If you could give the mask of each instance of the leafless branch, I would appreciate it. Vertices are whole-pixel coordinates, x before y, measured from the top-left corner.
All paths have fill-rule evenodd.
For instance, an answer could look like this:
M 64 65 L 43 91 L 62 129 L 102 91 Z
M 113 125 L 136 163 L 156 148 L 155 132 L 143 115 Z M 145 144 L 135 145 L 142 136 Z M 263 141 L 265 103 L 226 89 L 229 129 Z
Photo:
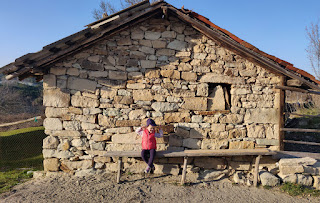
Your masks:
M 99 7 L 98 9 L 94 9 L 92 13 L 94 18 L 97 20 L 101 19 L 104 17 L 102 16 L 107 16 L 112 14 L 118 12 L 118 11 L 110 1 L 106 0 L 105 1 L 101 0 L 100 3 Z M 122 9 L 128 8 L 129 7 L 133 5 L 141 2 L 145 0 L 120 0 L 121 8 Z M 157 1 L 158 0 L 149 0 L 150 3 L 153 3 Z
M 100 3 L 99 7 L 98 9 L 94 9 L 93 13 L 92 11 L 93 17 L 97 20 L 102 19 L 102 18 L 117 12 L 119 11 L 114 7 L 115 6 L 108 1 L 105 1 L 101 0 Z
M 319 22 L 318 22 L 315 24 L 312 23 L 309 27 L 306 28 L 307 35 L 309 42 L 309 44 L 307 50 L 309 60 L 312 68 L 314 72 L 317 79 L 320 79 L 320 37 Z
M 121 0 L 120 3 L 121 1 L 121 5 L 122 9 L 124 9 L 138 3 L 144 1 L 142 0 Z

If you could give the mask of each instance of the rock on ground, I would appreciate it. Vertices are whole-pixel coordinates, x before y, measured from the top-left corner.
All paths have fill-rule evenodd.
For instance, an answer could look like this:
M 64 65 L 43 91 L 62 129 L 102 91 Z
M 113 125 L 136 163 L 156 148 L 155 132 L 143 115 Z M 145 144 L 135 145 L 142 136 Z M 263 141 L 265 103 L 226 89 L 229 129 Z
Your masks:
M 235 185 L 226 179 L 219 181 L 209 181 L 204 183 L 197 181 L 193 181 L 194 184 L 187 186 L 179 186 L 181 176 L 161 175 L 149 175 L 147 178 L 140 174 L 134 175 L 126 175 L 122 176 L 122 180 L 127 180 L 121 184 L 115 184 L 116 174 L 99 174 L 83 177 L 69 176 L 60 174 L 60 177 L 53 175 L 49 177 L 40 178 L 31 180 L 25 183 L 14 187 L 10 192 L 0 195 L 0 203 L 11 203 L 22 202 L 27 203 L 36 202 L 38 203 L 57 202 L 148 202 L 235 202 L 239 203 L 246 202 L 257 202 L 261 203 L 266 202 L 283 202 L 285 203 L 318 202 L 318 199 L 309 197 L 301 198 L 291 197 L 274 189 L 267 190 L 262 188 L 258 188 Z M 190 174 L 187 174 L 187 181 L 192 178 Z
M 266 171 L 262 171 L 261 173 L 260 171 L 260 176 L 261 184 L 264 186 L 275 186 L 280 184 L 280 179 L 274 175 Z

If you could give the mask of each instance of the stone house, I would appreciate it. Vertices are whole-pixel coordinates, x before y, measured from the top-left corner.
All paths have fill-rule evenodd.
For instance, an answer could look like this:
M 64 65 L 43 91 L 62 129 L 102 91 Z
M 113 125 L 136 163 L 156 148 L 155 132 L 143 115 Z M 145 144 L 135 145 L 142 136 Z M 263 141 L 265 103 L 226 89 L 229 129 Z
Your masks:
M 283 117 L 284 91 L 275 87 L 280 86 L 297 86 L 301 88 L 318 89 L 319 82 L 311 75 L 276 57 L 269 55 L 214 24 L 204 17 L 194 12 L 184 9 L 178 9 L 163 1 L 151 4 L 145 1 L 88 25 L 86 29 L 44 47 L 41 51 L 20 57 L 14 62 L 0 69 L 10 79 L 18 76 L 20 80 L 29 77 L 36 77 L 40 82 L 43 78 L 44 95 L 43 103 L 46 108 L 44 124 L 47 137 L 43 143 L 44 166 L 47 171 L 65 171 L 102 170 L 115 171 L 116 160 L 102 156 L 109 151 L 131 151 L 140 150 L 140 140 L 136 138 L 134 130 L 145 123 L 149 117 L 164 128 L 165 136 L 157 141 L 158 150 L 213 149 L 244 149 L 267 148 L 278 150 L 282 143 L 283 136 L 280 130 L 283 126 Z M 199 167 L 221 169 L 244 162 L 244 159 L 226 159 L 198 158 L 189 163 Z M 155 161 L 171 167 L 171 173 L 178 173 L 182 159 L 173 158 Z M 127 159 L 124 166 L 132 171 L 140 171 L 138 159 Z

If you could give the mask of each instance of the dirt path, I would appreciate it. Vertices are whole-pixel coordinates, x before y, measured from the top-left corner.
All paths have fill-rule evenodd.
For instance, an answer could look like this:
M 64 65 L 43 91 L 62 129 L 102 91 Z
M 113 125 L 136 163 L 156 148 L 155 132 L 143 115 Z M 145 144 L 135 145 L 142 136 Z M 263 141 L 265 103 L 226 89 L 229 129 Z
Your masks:
M 17 186 L 9 193 L 0 195 L 0 203 L 35 202 L 39 203 L 56 202 L 152 202 L 237 202 L 235 203 L 250 202 L 286 202 L 290 203 L 299 202 L 319 202 L 320 199 L 308 197 L 303 198 L 291 197 L 274 189 L 270 190 L 259 188 L 235 185 L 226 179 L 218 181 L 214 181 L 205 183 L 198 182 L 188 186 L 179 186 L 178 183 L 180 177 L 151 175 L 145 179 L 143 175 L 134 175 L 123 177 L 126 181 L 121 184 L 115 184 L 115 174 L 105 174 L 86 177 L 71 177 L 67 176 L 59 177 L 49 177 L 34 179 L 23 184 Z

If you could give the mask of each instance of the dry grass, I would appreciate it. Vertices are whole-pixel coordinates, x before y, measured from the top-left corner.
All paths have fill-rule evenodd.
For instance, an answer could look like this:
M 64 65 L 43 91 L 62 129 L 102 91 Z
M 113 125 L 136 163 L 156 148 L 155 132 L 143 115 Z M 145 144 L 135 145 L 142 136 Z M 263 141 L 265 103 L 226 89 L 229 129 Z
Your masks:
M 35 117 L 40 115 L 38 115 L 29 113 L 23 113 L 19 114 L 14 114 L 16 115 L 6 114 L 0 115 L 0 124 L 5 123 L 9 123 L 18 121 Z M 33 121 L 28 122 L 20 124 L 4 127 L 0 127 L 0 132 L 4 132 L 8 131 L 13 130 L 24 128 L 35 127 L 42 126 L 43 120 L 38 120 L 37 122 Z M 43 113 L 41 116 L 44 117 Z

